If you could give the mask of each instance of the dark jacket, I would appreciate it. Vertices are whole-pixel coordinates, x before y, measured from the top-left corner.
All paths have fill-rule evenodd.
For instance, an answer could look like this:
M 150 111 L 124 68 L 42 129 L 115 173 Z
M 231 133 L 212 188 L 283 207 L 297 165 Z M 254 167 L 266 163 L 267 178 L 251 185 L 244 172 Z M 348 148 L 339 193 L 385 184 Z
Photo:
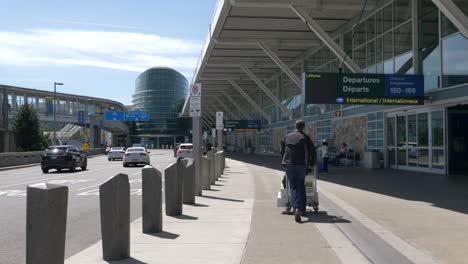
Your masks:
M 316 152 L 315 147 L 312 141 L 309 136 L 302 132 L 298 131 L 295 131 L 287 134 L 281 144 L 282 164 L 284 165 L 288 164 L 299 165 L 314 166 L 316 162 Z

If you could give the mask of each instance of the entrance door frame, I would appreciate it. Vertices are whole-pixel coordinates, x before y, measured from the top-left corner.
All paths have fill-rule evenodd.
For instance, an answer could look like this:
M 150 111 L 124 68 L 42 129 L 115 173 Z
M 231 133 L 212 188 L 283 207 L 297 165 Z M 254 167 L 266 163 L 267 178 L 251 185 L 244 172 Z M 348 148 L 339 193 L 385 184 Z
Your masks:
M 447 122 L 447 106 L 428 106 L 424 107 L 394 111 L 390 110 L 385 112 L 384 123 L 384 150 L 385 167 L 405 170 L 425 172 L 447 175 L 449 166 L 448 155 Z M 416 166 L 398 165 L 398 146 L 396 128 L 397 130 L 397 116 L 406 116 L 406 141 L 408 141 L 408 116 L 414 114 L 419 114 L 421 113 L 428 113 L 428 166 L 427 168 Z M 445 164 L 443 169 L 433 168 L 433 149 L 438 149 L 438 147 L 433 147 L 433 139 L 432 112 L 442 111 L 443 115 L 443 131 L 444 145 L 443 147 Z M 395 147 L 394 145 L 395 153 L 395 165 L 389 165 L 387 136 L 388 136 L 387 118 L 391 117 L 395 117 L 395 122 L 394 127 L 395 131 L 394 135 Z M 406 164 L 408 164 L 408 151 L 406 151 Z M 418 158 L 419 160 L 419 153 Z

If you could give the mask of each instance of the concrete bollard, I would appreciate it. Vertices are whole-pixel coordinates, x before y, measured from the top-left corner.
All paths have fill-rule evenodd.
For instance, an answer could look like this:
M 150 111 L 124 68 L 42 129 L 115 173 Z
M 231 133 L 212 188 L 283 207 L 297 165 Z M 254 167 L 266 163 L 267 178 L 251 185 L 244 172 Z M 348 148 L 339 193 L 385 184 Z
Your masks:
M 182 202 L 183 204 L 183 178 L 178 172 L 178 163 L 176 162 L 171 165 L 165 169 L 165 197 L 166 211 L 166 215 L 171 216 L 175 216 L 182 215 L 183 211 Z
M 130 255 L 130 189 L 128 175 L 124 174 L 118 174 L 99 186 L 100 207 L 101 219 L 101 231 L 102 239 L 103 259 L 107 261 L 114 260 L 120 260 L 128 258 Z
M 181 176 L 179 177 L 183 177 L 183 203 L 186 204 L 195 204 L 195 195 L 196 195 L 194 187 L 195 181 L 195 167 L 194 160 L 192 159 L 183 159 L 178 162 L 178 172 Z
M 202 165 L 201 170 L 201 185 L 204 190 L 209 190 L 211 189 L 210 180 L 211 178 L 210 173 L 211 161 L 208 157 L 204 156 L 203 155 L 201 162 Z
M 209 179 L 210 185 L 213 184 L 215 184 L 216 179 L 215 176 L 215 157 L 213 153 L 209 153 L 208 157 L 209 157 L 211 161 L 210 164 L 210 169 L 209 167 L 210 173 L 210 177 Z
M 218 151 L 215 155 L 215 180 L 218 180 L 220 175 L 219 170 L 220 172 L 219 153 Z
M 162 175 L 160 171 L 153 167 L 146 165 L 142 170 L 142 226 L 143 232 L 148 234 L 161 232 L 163 227 L 162 214 Z
M 27 220 L 26 227 L 26 264 L 64 264 L 67 213 L 68 195 L 68 187 L 44 183 L 27 186 Z

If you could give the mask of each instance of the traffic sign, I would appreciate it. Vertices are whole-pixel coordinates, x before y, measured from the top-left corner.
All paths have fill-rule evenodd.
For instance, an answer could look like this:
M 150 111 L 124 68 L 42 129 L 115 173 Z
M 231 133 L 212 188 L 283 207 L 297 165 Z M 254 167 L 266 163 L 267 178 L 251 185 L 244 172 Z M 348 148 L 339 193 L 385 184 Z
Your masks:
M 193 97 L 200 97 L 201 95 L 202 86 L 201 83 L 195 83 L 197 84 L 193 84 L 191 89 L 190 90 L 190 96 Z
M 216 129 L 221 130 L 224 128 L 223 119 L 223 112 L 219 112 L 221 111 L 217 112 L 216 113 Z
M 85 143 L 83 143 L 82 147 L 84 150 L 88 150 L 89 149 L 89 145 L 86 141 Z
M 84 130 L 83 132 L 83 136 L 86 137 L 90 136 L 89 135 L 89 131 L 88 130 Z
M 106 111 L 105 114 L 105 120 L 112 121 L 125 121 L 125 111 Z
M 131 111 L 127 112 L 123 111 L 106 111 L 105 114 L 105 120 L 110 121 L 149 121 L 149 112 L 147 111 Z
M 190 116 L 193 117 L 200 117 L 201 115 L 201 98 L 200 96 L 190 97 Z
M 85 122 L 85 111 L 78 111 L 78 124 L 84 124 Z
M 125 113 L 125 121 L 149 121 L 149 112 L 147 111 L 131 111 Z

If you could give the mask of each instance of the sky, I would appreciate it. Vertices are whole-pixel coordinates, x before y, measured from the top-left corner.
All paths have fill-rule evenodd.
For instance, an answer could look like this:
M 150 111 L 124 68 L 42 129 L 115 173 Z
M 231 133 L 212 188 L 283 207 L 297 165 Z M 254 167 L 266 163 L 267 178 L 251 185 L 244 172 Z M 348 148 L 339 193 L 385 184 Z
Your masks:
M 212 16 L 217 0 L 83 0 L 75 1 L 53 0 L 0 0 L 0 84 L 52 91 L 54 82 L 62 82 L 65 86 L 58 86 L 58 92 L 76 94 L 111 99 L 129 105 L 135 88 L 135 80 L 142 72 L 151 67 L 158 66 L 170 67 L 182 73 L 190 82 L 211 22 Z

